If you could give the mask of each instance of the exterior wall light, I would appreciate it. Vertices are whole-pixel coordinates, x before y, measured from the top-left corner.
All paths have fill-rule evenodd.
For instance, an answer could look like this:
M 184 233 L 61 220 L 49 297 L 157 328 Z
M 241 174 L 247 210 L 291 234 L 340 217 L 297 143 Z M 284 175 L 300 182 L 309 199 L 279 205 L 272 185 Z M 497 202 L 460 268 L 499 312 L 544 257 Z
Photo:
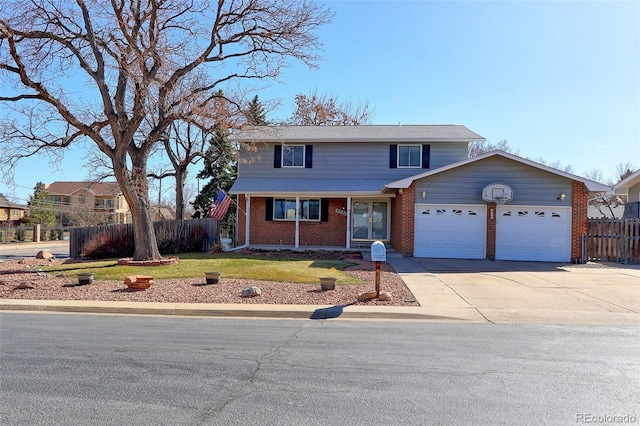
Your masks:
M 564 202 L 566 197 L 566 194 L 565 193 L 561 193 L 557 199 L 557 200 L 561 200 L 559 201 Z
M 421 193 L 421 195 L 422 199 L 426 199 L 427 193 L 424 189 Z

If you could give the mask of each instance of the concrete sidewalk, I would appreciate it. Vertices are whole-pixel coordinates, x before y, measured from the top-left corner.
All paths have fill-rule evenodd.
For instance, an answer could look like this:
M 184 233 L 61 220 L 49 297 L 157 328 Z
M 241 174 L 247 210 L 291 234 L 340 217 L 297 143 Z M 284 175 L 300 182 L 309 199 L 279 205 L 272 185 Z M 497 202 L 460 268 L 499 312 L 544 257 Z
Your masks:
M 387 260 L 400 275 L 419 303 L 421 307 L 364 306 L 256 305 L 74 301 L 0 300 L 0 310 L 10 311 L 65 312 L 115 314 L 264 318 L 331 319 L 417 320 L 435 322 L 482 323 L 508 323 L 570 325 L 640 326 L 640 267 L 602 264 L 574 265 L 530 262 L 508 262 L 480 260 L 424 259 L 394 256 Z

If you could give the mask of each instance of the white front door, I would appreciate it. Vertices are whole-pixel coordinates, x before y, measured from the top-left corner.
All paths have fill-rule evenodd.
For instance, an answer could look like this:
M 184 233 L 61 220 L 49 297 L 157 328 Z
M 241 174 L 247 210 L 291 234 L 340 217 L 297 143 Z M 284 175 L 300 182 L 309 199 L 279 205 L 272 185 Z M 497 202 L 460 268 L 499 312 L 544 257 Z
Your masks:
M 388 240 L 388 202 L 384 201 L 354 201 L 352 209 L 352 240 Z
M 417 204 L 415 210 L 414 249 L 414 257 L 482 259 L 486 257 L 486 205 L 439 205 Z
M 504 205 L 497 207 L 496 236 L 496 259 L 505 260 L 545 261 L 568 262 L 571 257 L 571 207 L 541 207 Z

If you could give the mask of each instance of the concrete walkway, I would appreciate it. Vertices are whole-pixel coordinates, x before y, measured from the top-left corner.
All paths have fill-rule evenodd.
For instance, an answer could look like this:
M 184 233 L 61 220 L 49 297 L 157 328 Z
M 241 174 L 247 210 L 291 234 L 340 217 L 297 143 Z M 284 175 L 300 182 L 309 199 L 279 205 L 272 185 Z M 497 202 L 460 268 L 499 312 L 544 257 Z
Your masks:
M 72 301 L 0 300 L 0 310 L 13 311 L 68 312 L 155 315 L 276 318 L 414 320 L 437 322 L 480 323 L 506 323 L 575 325 L 640 326 L 640 267 L 610 264 L 573 265 L 548 263 L 471 260 L 405 258 L 395 255 L 387 260 L 400 275 L 419 303 L 420 307 L 364 306 L 256 305 Z

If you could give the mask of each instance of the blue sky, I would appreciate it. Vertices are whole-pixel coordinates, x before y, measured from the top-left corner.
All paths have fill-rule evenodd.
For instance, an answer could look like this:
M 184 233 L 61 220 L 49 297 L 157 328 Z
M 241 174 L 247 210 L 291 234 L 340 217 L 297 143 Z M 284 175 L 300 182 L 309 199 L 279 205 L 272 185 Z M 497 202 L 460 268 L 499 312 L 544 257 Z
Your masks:
M 445 1 L 325 1 L 335 14 L 334 21 L 319 32 L 323 50 L 318 70 L 296 64 L 282 71 L 281 81 L 256 93 L 261 100 L 281 99 L 281 106 L 269 114 L 268 119 L 284 119 L 292 113 L 294 94 L 316 91 L 356 105 L 367 102 L 373 111 L 372 124 L 462 124 L 494 143 L 504 139 L 522 156 L 571 166 L 574 173 L 581 175 L 598 168 L 606 178 L 614 177 L 616 164 L 629 162 L 640 168 L 640 2 L 604 1 Z M 47 161 L 29 160 L 27 173 L 17 170 L 16 181 L 21 187 L 12 188 L 0 183 L 0 191 L 25 202 L 37 181 L 84 180 L 82 152 L 71 152 L 67 157 L 69 168 L 50 173 Z M 194 184 L 195 168 L 190 183 Z

